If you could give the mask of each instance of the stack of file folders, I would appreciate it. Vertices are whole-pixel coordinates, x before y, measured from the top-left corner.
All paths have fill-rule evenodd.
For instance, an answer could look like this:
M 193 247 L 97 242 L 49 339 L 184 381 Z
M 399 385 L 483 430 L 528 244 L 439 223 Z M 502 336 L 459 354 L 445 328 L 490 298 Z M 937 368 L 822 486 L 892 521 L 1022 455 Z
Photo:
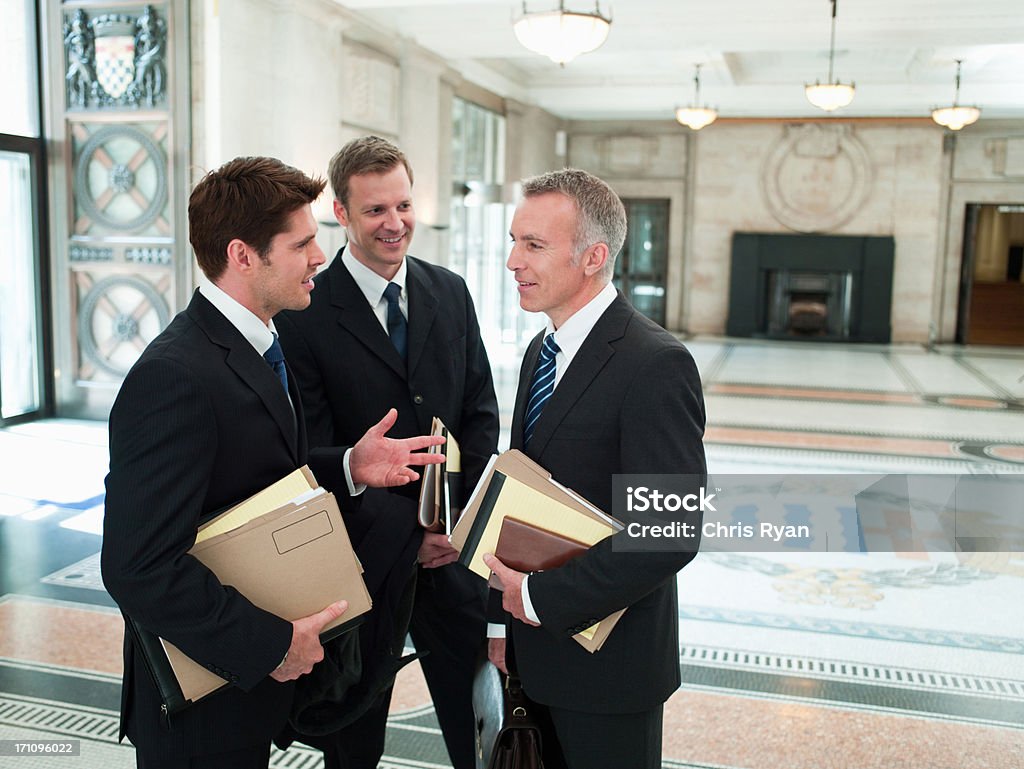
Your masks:
M 262 491 L 201 525 L 190 553 L 210 569 L 223 585 L 231 585 L 257 606 L 290 621 L 309 616 L 342 599 L 349 601 L 346 612 L 323 629 L 320 637 L 322 643 L 359 624 L 361 616 L 371 609 L 371 600 L 362 577 L 362 568 L 352 547 L 334 496 L 318 486 L 310 470 L 304 466 Z M 131 634 L 159 689 L 165 712 L 172 715 L 229 683 L 192 659 L 168 641 L 157 637 L 126 615 L 126 631 Z
M 549 472 L 517 450 L 511 450 L 492 458 L 451 534 L 451 543 L 460 553 L 459 562 L 484 579 L 491 579 L 491 571 L 483 561 L 483 554 L 491 553 L 518 571 L 529 572 L 555 567 L 580 554 L 593 545 L 623 529 L 622 524 L 552 478 Z M 585 649 L 593 653 L 599 650 L 626 609 L 622 609 L 572 637 Z

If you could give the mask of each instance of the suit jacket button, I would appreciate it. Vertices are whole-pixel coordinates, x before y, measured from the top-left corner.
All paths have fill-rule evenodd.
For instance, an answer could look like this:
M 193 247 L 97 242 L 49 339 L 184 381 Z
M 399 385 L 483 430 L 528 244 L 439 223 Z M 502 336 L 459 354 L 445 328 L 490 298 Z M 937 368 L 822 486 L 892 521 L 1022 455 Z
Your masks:
M 416 405 L 422 405 L 424 401 L 424 399 L 422 395 L 416 394 L 418 395 L 414 395 L 413 400 Z

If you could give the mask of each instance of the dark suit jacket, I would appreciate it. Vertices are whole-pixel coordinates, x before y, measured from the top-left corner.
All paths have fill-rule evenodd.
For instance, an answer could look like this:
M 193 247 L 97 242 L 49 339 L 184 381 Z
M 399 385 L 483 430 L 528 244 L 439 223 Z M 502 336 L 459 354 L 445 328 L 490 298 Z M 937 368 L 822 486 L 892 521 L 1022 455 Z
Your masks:
M 167 756 L 212 753 L 267 742 L 285 721 L 291 704 L 293 684 L 279 684 L 268 677 L 291 644 L 292 624 L 256 607 L 232 587 L 222 585 L 206 567 L 188 554 L 201 519 L 249 496 L 306 463 L 306 439 L 298 390 L 290 384 L 298 421 L 273 370 L 233 325 L 197 291 L 189 305 L 148 347 L 126 377 L 110 414 L 110 470 L 107 481 L 101 570 L 107 590 L 126 614 L 234 684 L 163 723 L 157 691 L 130 638 L 125 639 L 125 663 L 121 727 L 138 747 Z M 345 489 L 340 464 L 310 461 L 311 469 L 324 487 Z M 343 507 L 350 503 L 347 494 L 338 496 Z
M 497 406 L 489 363 L 481 338 L 473 304 L 464 280 L 448 270 L 407 256 L 407 289 L 409 305 L 408 366 L 402 360 L 344 263 L 340 252 L 331 265 L 317 276 L 310 309 L 300 312 L 282 312 L 275 320 L 285 354 L 300 384 L 311 448 L 352 444 L 392 407 L 398 408 L 398 420 L 388 436 L 401 438 L 428 434 L 433 416 L 440 417 L 460 444 L 468 490 L 474 486 L 497 443 L 498 423 Z M 389 491 L 367 489 L 358 515 L 345 517 L 352 539 L 364 566 L 368 585 L 379 583 L 381 569 L 389 569 L 403 544 L 421 535 L 414 516 L 419 483 Z M 478 596 L 479 584 L 461 578 L 445 586 L 444 593 L 454 604 Z
M 671 335 L 641 315 L 620 294 L 595 325 L 564 374 L 538 420 L 527 454 L 552 473 L 553 478 L 608 512 L 612 512 L 612 475 L 633 473 L 707 473 L 702 441 L 705 415 L 699 375 L 689 351 Z M 662 704 L 680 684 L 676 572 L 694 557 L 692 552 L 634 553 L 613 551 L 611 537 L 560 568 L 534 574 L 529 579 L 530 598 L 542 622 L 540 629 L 512 621 L 515 656 L 523 683 L 530 697 L 549 705 L 584 712 L 638 712 Z M 523 414 L 544 333 L 532 340 L 522 365 L 512 428 L 511 447 L 522 449 Z M 629 607 L 599 653 L 589 654 L 570 636 L 625 606 Z

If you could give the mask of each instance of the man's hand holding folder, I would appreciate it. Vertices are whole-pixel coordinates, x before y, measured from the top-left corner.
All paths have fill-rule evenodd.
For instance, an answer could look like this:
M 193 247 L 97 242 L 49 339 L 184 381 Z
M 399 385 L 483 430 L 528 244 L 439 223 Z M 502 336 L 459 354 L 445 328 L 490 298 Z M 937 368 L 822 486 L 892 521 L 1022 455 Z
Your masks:
M 269 675 L 278 682 L 284 682 L 296 679 L 310 672 L 315 664 L 323 660 L 324 654 L 323 647 L 320 641 L 320 635 L 324 627 L 340 617 L 348 607 L 348 601 L 342 600 L 328 606 L 316 614 L 293 621 L 293 634 L 291 644 L 281 664 Z
M 530 619 L 526 614 L 522 596 L 522 583 L 527 574 L 515 570 L 507 566 L 492 554 L 484 554 L 483 559 L 486 564 L 494 573 L 500 581 L 503 587 L 503 598 L 502 602 L 503 608 L 515 618 L 528 625 L 539 626 L 539 624 Z

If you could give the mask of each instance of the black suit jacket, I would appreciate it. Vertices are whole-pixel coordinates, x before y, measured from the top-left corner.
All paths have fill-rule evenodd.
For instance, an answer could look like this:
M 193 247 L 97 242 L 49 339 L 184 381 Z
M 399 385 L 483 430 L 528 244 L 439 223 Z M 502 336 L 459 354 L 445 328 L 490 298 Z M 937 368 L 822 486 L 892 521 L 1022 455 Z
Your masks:
M 398 408 L 398 420 L 388 436 L 400 438 L 429 434 L 433 416 L 439 416 L 460 444 L 467 489 L 472 489 L 497 444 L 498 413 L 491 372 L 471 298 L 464 280 L 449 270 L 407 256 L 408 334 L 408 366 L 402 359 L 342 260 L 340 251 L 330 266 L 317 276 L 310 309 L 300 312 L 282 312 L 275 320 L 287 360 L 299 380 L 311 448 L 352 444 L 392 407 Z M 368 587 L 377 586 L 412 539 L 416 548 L 422 533 L 415 520 L 415 502 L 419 492 L 419 483 L 389 491 L 367 489 L 358 514 L 345 517 L 352 539 L 365 568 Z M 440 594 L 453 604 L 479 597 L 479 586 L 471 579 L 449 579 L 452 570 L 444 567 L 433 576 L 446 582 Z
M 699 376 L 691 355 L 677 339 L 637 312 L 620 294 L 595 325 L 564 374 L 538 420 L 526 454 L 551 472 L 552 477 L 606 511 L 612 512 L 612 475 L 633 473 L 707 473 L 702 438 L 706 417 Z M 663 703 L 680 684 L 676 572 L 693 558 L 694 552 L 633 553 L 613 551 L 611 537 L 560 568 L 535 574 L 529 577 L 530 598 L 543 624 L 538 628 L 512 621 L 516 664 L 529 696 L 545 704 L 584 712 L 639 712 Z M 523 360 L 512 427 L 512 447 L 522 449 L 523 416 L 544 333 L 533 339 Z M 599 652 L 590 655 L 570 636 L 627 605 L 629 607 Z
M 189 554 L 200 520 L 257 492 L 307 462 L 306 439 L 298 390 L 290 383 L 294 412 L 273 370 L 233 325 L 197 291 L 189 305 L 147 348 L 126 377 L 109 417 L 110 469 L 107 479 L 101 571 L 107 590 L 126 614 L 234 684 L 164 723 L 157 691 L 129 637 L 125 638 L 125 664 L 122 703 L 122 729 L 140 749 L 168 756 L 214 753 L 267 742 L 283 724 L 291 706 L 293 684 L 279 684 L 268 677 L 291 645 L 292 623 L 255 607 L 233 587 L 222 585 L 208 569 Z M 310 461 L 311 468 L 324 487 L 344 489 L 340 464 Z M 338 502 L 347 507 L 351 501 L 343 494 Z

